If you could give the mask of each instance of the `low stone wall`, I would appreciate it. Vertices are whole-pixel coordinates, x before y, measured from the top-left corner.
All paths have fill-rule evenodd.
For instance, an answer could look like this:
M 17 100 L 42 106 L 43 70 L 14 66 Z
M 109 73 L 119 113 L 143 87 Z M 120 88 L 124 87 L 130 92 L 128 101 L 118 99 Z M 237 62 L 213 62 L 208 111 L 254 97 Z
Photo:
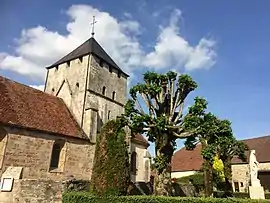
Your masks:
M 0 192 L 0 203 L 20 203 L 24 202 L 29 203 L 61 203 L 62 201 L 62 196 L 63 186 L 62 182 L 53 181 L 49 180 L 41 180 L 21 179 L 19 180 L 14 180 L 13 188 L 11 192 Z

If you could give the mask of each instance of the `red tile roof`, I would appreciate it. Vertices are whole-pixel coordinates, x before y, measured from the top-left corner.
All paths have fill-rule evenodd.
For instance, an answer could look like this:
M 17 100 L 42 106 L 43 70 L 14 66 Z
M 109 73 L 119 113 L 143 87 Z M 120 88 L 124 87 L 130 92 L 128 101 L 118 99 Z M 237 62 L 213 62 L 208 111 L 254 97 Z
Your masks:
M 149 145 L 148 141 L 140 134 L 139 133 L 135 134 L 135 135 L 132 139 L 132 141 L 137 143 L 140 144 L 141 144 L 147 147 L 149 146 Z
M 177 151 L 174 155 L 172 159 L 172 172 L 181 171 L 199 170 L 202 166 L 203 162 L 203 160 L 200 154 L 201 150 L 201 145 L 197 145 L 194 150 L 190 151 L 183 148 Z M 256 152 L 256 157 L 258 162 L 270 162 L 270 136 L 266 136 L 262 137 L 254 138 L 243 140 L 242 141 L 246 143 L 250 149 L 254 149 Z M 243 163 L 240 159 L 236 158 L 232 158 L 232 164 L 234 164 Z M 249 152 L 247 152 L 247 158 L 249 158 Z
M 0 123 L 5 124 L 13 125 L 26 128 L 38 130 L 51 133 L 79 138 L 87 138 L 85 134 L 84 134 L 64 103 L 62 99 L 56 97 L 43 92 L 22 84 L 18 83 L 6 78 L 0 76 Z
M 242 140 L 247 144 L 250 149 L 250 150 L 254 149 L 256 154 L 256 158 L 258 162 L 270 162 L 270 135 L 261 137 L 253 138 Z M 239 163 L 243 163 L 240 159 L 236 158 L 233 158 L 232 163 L 236 163 L 235 164 Z M 249 152 L 246 153 L 248 159 L 249 159 Z M 250 160 L 246 160 L 248 161 Z
M 186 148 L 184 147 L 176 152 L 174 154 L 172 158 L 172 164 L 171 162 L 172 170 L 173 171 L 191 171 L 196 170 L 196 171 L 201 169 L 203 162 L 203 160 L 200 154 L 201 150 L 201 146 L 200 144 L 196 146 L 194 150 L 186 150 Z

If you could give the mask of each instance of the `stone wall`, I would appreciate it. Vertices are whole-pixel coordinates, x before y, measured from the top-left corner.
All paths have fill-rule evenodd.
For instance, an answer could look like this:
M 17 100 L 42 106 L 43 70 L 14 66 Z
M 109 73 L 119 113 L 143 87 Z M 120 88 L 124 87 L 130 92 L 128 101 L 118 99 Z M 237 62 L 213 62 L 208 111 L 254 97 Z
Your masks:
M 135 151 L 137 155 L 136 162 L 137 171 L 136 175 L 131 174 L 131 181 L 134 182 L 148 182 L 150 181 L 150 161 L 148 156 L 146 155 L 148 154 L 147 151 L 146 147 L 133 142 L 131 144 L 131 153 Z M 148 168 L 149 170 L 145 170 Z
M 45 179 L 60 180 L 64 180 L 72 176 L 77 179 L 84 179 L 89 180 L 91 176 L 95 146 L 90 144 L 88 140 L 83 140 L 51 135 L 34 131 L 24 130 L 17 128 L 6 128 L 7 136 L 7 142 L 3 161 L 3 165 L 0 169 L 0 176 L 8 166 L 14 166 L 23 167 L 22 178 L 33 179 L 41 177 Z M 55 140 L 59 140 L 60 139 L 65 142 L 65 149 L 63 159 L 63 166 L 62 170 L 50 170 L 50 164 L 53 144 Z
M 64 63 L 50 69 L 48 69 L 46 82 L 45 87 L 45 92 L 62 98 L 77 121 L 81 126 L 84 107 L 83 109 L 85 98 L 85 90 L 87 79 L 87 73 L 90 57 L 88 54 L 80 59 L 76 59 L 72 60 L 68 63 Z
M 24 202 L 31 203 L 61 203 L 62 201 L 62 196 L 63 186 L 62 182 L 53 181 L 49 180 L 41 180 L 43 179 L 36 180 L 26 179 L 24 180 L 14 180 L 13 188 L 11 192 L 0 192 L 0 203 L 20 203 Z
M 235 187 L 237 184 L 239 188 L 239 192 L 246 192 L 248 191 L 249 181 L 249 165 L 247 164 L 234 164 L 236 165 L 232 165 L 232 172 L 233 188 L 235 192 Z M 270 163 L 259 163 L 259 171 L 270 170 Z

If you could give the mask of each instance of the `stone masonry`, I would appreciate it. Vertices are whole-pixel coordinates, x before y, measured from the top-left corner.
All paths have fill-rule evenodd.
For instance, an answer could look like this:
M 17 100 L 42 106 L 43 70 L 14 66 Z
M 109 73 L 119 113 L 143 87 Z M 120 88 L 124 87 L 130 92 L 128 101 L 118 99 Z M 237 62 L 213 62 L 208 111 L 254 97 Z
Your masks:
M 45 179 L 62 180 L 68 179 L 71 175 L 75 178 L 89 180 L 91 176 L 91 169 L 94 156 L 94 145 L 90 145 L 89 141 L 73 138 L 66 138 L 40 132 L 6 127 L 5 129 L 6 133 L 5 138 L 7 140 L 5 148 L 5 155 L 2 164 L 0 167 L 0 176 L 8 166 L 16 166 L 23 167 L 22 178 L 30 179 L 41 178 Z M 61 139 L 65 142 L 65 148 L 61 151 L 60 160 L 62 154 L 62 168 L 58 170 L 50 170 L 50 163 L 53 145 L 54 141 Z
M 249 180 L 250 179 L 249 174 L 249 165 L 247 164 L 236 164 L 232 165 L 232 174 L 233 188 L 235 192 L 235 185 L 237 184 L 239 188 L 239 192 L 248 192 Z M 270 163 L 259 163 L 259 171 L 269 170 L 270 166 Z

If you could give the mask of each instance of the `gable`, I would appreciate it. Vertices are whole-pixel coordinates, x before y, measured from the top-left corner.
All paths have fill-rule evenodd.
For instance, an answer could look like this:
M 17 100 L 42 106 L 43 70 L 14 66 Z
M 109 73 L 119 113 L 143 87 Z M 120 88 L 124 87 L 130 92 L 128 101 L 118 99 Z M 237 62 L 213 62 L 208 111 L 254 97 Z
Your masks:
M 48 94 L 25 85 L 21 84 L 0 76 L 0 124 L 10 125 L 42 131 L 61 135 L 65 136 L 69 136 L 79 138 L 87 139 L 87 136 L 83 132 L 79 126 L 70 113 L 68 109 L 63 100 L 57 97 Z

